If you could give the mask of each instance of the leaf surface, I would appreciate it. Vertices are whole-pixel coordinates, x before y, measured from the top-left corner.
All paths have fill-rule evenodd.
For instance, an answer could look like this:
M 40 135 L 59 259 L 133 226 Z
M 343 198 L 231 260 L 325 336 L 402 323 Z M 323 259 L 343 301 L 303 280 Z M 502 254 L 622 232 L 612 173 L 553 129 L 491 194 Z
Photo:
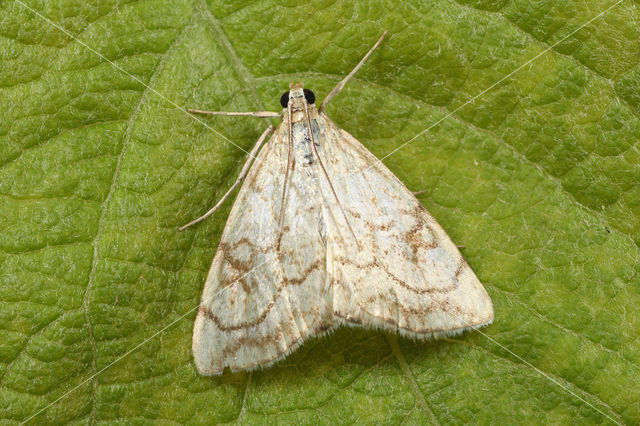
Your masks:
M 469 0 L 332 2 L 256 1 L 17 1 L 0 2 L 0 418 L 3 423 L 184 423 L 465 423 L 640 423 L 640 136 L 640 12 L 637 1 L 624 0 L 581 30 L 577 30 L 615 2 Z M 232 202 L 207 221 L 182 233 L 176 228 L 207 211 L 234 182 L 250 148 L 267 124 L 257 119 L 222 117 L 197 121 L 180 109 L 190 107 L 213 110 L 280 110 L 279 99 L 291 80 L 301 80 L 321 100 L 356 63 L 386 28 L 390 37 L 327 109 L 334 121 L 361 141 L 414 191 L 456 242 L 494 300 L 496 322 L 477 332 L 425 344 L 374 331 L 347 328 L 308 343 L 272 369 L 210 378 L 197 376 L 190 352 L 194 310 Z M 473 101 L 467 102 L 540 53 L 539 57 Z M 423 134 L 386 158 L 391 152 L 427 128 Z M 29 417 L 64 396 L 33 419 Z M 71 37 L 42 18 L 69 31 Z

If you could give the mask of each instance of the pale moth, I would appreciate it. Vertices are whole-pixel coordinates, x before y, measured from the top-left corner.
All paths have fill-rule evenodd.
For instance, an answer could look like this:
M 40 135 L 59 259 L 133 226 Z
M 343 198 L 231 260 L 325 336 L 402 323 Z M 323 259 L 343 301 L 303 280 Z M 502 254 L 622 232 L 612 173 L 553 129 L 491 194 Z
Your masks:
M 386 31 L 350 74 L 335 87 L 316 110 L 314 93 L 294 83 L 281 99 L 283 113 L 257 112 L 238 113 L 189 110 L 195 113 L 265 117 L 281 117 L 282 121 L 264 147 L 260 149 L 273 127 L 269 126 L 253 148 L 236 182 L 218 204 L 204 215 L 181 228 L 197 223 L 213 213 L 235 188 L 245 179 L 229 216 L 207 278 L 194 326 L 193 355 L 199 374 L 220 375 L 227 366 L 231 371 L 248 370 L 264 367 L 284 358 L 310 336 L 316 336 L 342 325 L 355 325 L 392 331 L 411 338 L 424 339 L 452 335 L 491 323 L 494 317 L 491 299 L 450 238 L 410 191 L 387 168 L 350 134 L 336 126 L 322 110 L 382 42 Z

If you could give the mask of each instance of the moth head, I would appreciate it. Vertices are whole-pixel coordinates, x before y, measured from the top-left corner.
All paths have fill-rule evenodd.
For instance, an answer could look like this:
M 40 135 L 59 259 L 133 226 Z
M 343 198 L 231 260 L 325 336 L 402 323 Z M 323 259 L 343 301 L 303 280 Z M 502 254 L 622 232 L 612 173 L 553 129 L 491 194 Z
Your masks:
M 315 101 L 315 96 L 313 92 L 308 89 L 304 89 L 301 83 L 290 83 L 290 90 L 284 93 L 281 98 L 280 102 L 283 108 L 287 108 L 290 104 L 293 109 L 302 109 L 302 105 L 301 102 L 305 101 L 308 105 L 313 105 Z

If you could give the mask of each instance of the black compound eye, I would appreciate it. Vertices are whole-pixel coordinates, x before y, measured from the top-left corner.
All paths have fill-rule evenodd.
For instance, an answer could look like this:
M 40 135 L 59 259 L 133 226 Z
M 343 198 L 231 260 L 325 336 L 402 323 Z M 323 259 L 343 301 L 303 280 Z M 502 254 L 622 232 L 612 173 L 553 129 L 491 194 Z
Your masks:
M 303 89 L 304 95 L 306 100 L 309 104 L 313 104 L 315 101 L 315 97 L 314 93 L 310 90 L 306 89 Z
M 283 108 L 287 108 L 289 100 L 289 90 L 282 95 L 280 102 Z

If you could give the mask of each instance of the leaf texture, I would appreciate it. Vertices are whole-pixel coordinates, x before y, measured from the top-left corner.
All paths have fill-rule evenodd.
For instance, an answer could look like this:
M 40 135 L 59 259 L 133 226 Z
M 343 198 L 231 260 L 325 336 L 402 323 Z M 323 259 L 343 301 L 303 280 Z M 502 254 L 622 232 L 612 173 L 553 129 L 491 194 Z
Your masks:
M 638 423 L 640 419 L 640 200 L 640 11 L 636 0 L 623 0 L 582 30 L 571 33 L 616 2 L 465 0 L 336 2 L 153 0 L 129 1 L 0 1 L 0 423 L 186 423 L 309 424 L 392 423 Z M 326 111 L 337 125 L 354 135 L 413 191 L 425 190 L 419 199 L 455 241 L 493 299 L 495 322 L 484 330 L 428 344 L 378 332 L 343 328 L 325 337 L 308 341 L 294 354 L 266 371 L 200 377 L 191 356 L 191 330 L 196 306 L 232 202 L 203 224 L 181 233 L 176 229 L 210 208 L 234 181 L 247 154 L 174 106 L 219 110 L 279 110 L 279 99 L 291 80 L 300 80 L 321 99 L 347 73 L 386 28 L 389 38 Z M 218 117 L 205 124 L 247 151 L 267 125 L 258 119 Z M 469 104 L 465 103 L 544 50 L 544 54 Z M 91 380 L 86 380 L 177 319 L 176 323 Z M 388 158 L 387 154 L 443 118 L 439 123 Z M 26 7 L 33 9 L 73 35 L 73 39 Z M 36 416 L 29 417 L 78 386 L 73 392 Z

